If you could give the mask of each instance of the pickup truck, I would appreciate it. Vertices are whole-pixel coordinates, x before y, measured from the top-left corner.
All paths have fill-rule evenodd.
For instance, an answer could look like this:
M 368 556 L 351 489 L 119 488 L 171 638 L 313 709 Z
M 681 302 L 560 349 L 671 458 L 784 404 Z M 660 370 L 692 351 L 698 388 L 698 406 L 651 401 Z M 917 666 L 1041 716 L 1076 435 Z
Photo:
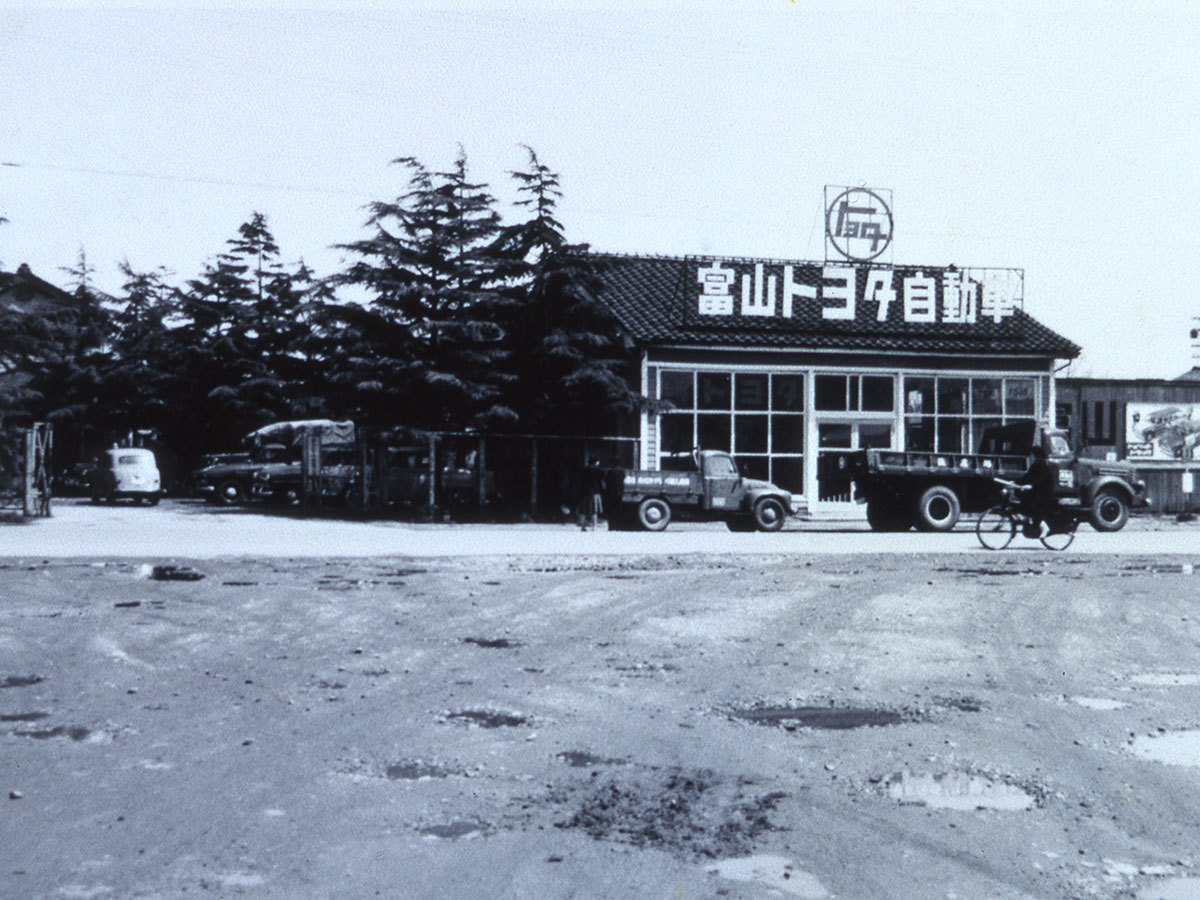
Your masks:
M 619 529 L 638 527 L 650 531 L 663 531 L 675 517 L 693 519 L 724 520 L 731 531 L 779 531 L 792 510 L 791 494 L 768 482 L 741 477 L 731 454 L 718 451 L 700 451 L 691 459 L 694 466 L 685 471 L 611 470 L 607 484 L 610 524 Z
M 1131 509 L 1147 506 L 1145 487 L 1130 463 L 1078 458 L 1071 448 L 1065 432 L 1032 422 L 989 427 L 982 434 L 979 454 L 964 454 L 872 449 L 860 451 L 849 460 L 850 474 L 855 483 L 859 502 L 865 502 L 868 523 L 876 531 L 904 531 L 914 526 L 922 531 L 950 531 L 964 512 L 982 512 L 999 500 L 1000 490 L 995 479 L 1019 480 L 1029 468 L 1032 446 L 1040 444 L 1057 476 L 1055 496 L 1061 505 L 1081 507 L 1092 526 L 1098 531 L 1113 532 L 1125 526 Z

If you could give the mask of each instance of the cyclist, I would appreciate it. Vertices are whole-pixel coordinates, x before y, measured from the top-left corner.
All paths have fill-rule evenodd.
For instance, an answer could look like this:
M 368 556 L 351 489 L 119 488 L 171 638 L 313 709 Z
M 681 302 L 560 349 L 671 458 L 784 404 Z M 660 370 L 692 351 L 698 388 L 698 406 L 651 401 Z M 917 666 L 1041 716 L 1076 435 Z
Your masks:
M 1019 493 L 1018 499 L 1022 510 L 1032 519 L 1031 536 L 1040 536 L 1046 529 L 1042 526 L 1053 514 L 1058 507 L 1058 501 L 1055 495 L 1056 474 L 1043 447 L 1039 444 L 1032 448 L 1032 461 L 1027 471 L 1017 481 Z

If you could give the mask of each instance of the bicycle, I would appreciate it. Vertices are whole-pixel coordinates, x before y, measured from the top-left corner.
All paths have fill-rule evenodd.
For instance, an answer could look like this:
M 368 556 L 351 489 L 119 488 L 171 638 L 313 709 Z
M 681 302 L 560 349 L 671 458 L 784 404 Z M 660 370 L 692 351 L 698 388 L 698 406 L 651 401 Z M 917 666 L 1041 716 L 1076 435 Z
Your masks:
M 1076 510 L 1061 507 L 1051 511 L 1043 520 L 1044 531 L 1020 505 L 1016 498 L 1017 491 L 1029 490 L 1028 486 L 997 478 L 996 482 L 1002 486 L 1000 502 L 987 510 L 981 515 L 976 525 L 976 535 L 981 544 L 989 550 L 1002 550 L 1010 545 L 1019 527 L 1024 537 L 1036 538 L 1048 549 L 1056 551 L 1066 550 L 1072 543 L 1079 524 L 1079 516 Z

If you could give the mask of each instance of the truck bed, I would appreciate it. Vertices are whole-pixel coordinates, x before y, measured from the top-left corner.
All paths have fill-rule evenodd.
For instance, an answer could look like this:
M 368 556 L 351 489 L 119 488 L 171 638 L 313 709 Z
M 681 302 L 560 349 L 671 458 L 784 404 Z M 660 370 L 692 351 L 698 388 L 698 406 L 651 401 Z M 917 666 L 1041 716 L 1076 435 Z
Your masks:
M 1028 470 L 1028 457 L 1013 455 L 981 454 L 953 454 L 918 451 L 904 451 L 871 449 L 862 451 L 862 474 L 885 477 L 896 475 L 935 475 L 940 477 L 987 478 L 998 477 L 1015 480 Z
M 702 478 L 698 472 L 635 470 L 626 470 L 623 486 L 623 501 L 634 502 L 648 496 L 663 496 L 676 500 L 685 501 L 688 497 L 695 501 L 703 494 Z

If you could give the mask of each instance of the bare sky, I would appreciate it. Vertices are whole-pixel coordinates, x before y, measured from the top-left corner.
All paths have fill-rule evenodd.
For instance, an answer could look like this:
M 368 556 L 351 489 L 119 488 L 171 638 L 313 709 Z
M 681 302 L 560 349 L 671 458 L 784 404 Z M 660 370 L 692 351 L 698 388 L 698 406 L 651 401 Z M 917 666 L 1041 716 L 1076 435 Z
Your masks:
M 288 262 L 303 258 L 321 275 L 337 270 L 343 255 L 330 245 L 363 237 L 364 203 L 401 194 L 406 171 L 388 161 L 412 154 L 434 169 L 449 166 L 461 144 L 475 176 L 507 205 L 515 195 L 507 172 L 524 164 L 524 143 L 560 174 L 565 195 L 560 210 L 569 238 L 605 251 L 821 259 L 823 186 L 861 184 L 893 191 L 896 264 L 1020 267 L 1026 271 L 1026 310 L 1085 349 L 1069 375 L 1172 378 L 1192 365 L 1189 329 L 1200 311 L 1195 213 L 1200 207 L 1200 6 L 1191 2 L 1131 3 L 1016 1 L 1006 3 L 768 0 L 674 3 L 458 2 L 299 9 L 276 3 L 222 11 L 149 2 L 121 10 L 94 3 L 7 8 L 0 15 L 0 217 L 0 268 L 27 262 L 38 275 L 63 284 L 82 247 L 102 289 L 120 292 L 119 260 L 192 278 L 254 210 L 265 214 Z

